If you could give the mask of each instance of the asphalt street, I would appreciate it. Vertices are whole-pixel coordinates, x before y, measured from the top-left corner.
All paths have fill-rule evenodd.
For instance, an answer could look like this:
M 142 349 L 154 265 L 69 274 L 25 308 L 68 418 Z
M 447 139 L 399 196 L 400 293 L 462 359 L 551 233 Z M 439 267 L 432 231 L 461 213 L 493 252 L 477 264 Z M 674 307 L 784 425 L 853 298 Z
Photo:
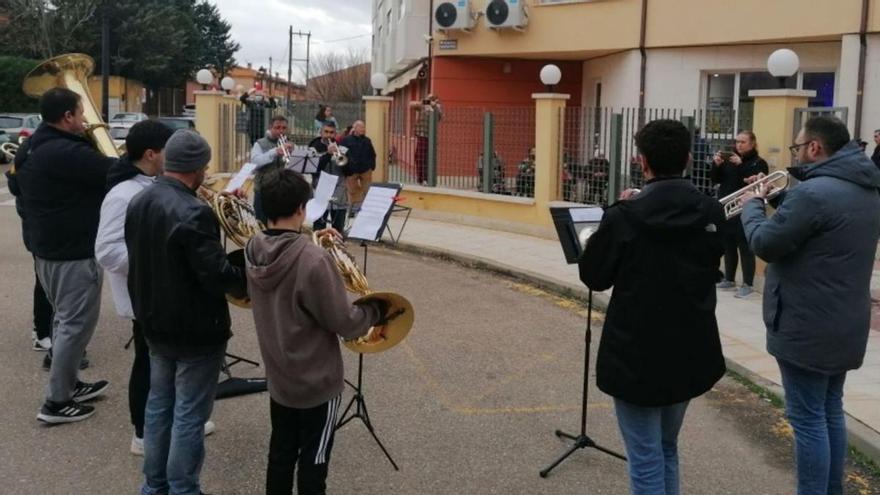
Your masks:
M 417 322 L 406 341 L 388 352 L 365 357 L 365 397 L 377 433 L 401 468 L 395 472 L 362 424 L 356 421 L 337 432 L 329 478 L 330 493 L 388 494 L 627 494 L 626 463 L 594 450 L 578 451 L 544 480 L 537 473 L 568 447 L 553 435 L 557 428 L 575 432 L 579 424 L 585 312 L 575 304 L 498 276 L 433 259 L 371 247 L 367 275 L 373 289 L 397 291 L 412 300 Z M 3 494 L 137 493 L 142 459 L 127 452 L 132 433 L 127 408 L 127 378 L 133 351 L 122 348 L 130 336 L 130 324 L 115 315 L 106 282 L 98 328 L 88 350 L 92 366 L 81 375 L 84 380 L 109 379 L 113 385 L 106 397 L 96 402 L 96 416 L 81 423 L 48 427 L 35 420 L 48 375 L 40 367 L 43 355 L 30 350 L 32 260 L 21 244 L 19 222 L 12 207 L 0 207 L 0 380 L 4 399 L 0 414 L 0 488 Z M 726 378 L 714 391 L 691 403 L 680 439 L 683 494 L 781 494 L 794 492 L 790 441 L 778 411 L 734 381 Z M 269 439 L 268 396 L 259 394 L 217 401 L 213 416 L 218 431 L 207 440 L 207 456 L 202 475 L 204 491 L 214 494 L 261 494 Z M 588 431 L 595 441 L 611 449 L 623 451 L 610 399 L 596 389 L 591 371 Z M 250 313 L 233 308 L 234 333 L 228 350 L 260 360 Z M 347 377 L 355 378 L 357 356 L 344 350 Z M 239 364 L 233 370 L 237 376 L 260 376 L 261 369 Z M 594 353 L 602 322 L 596 320 L 593 349 Z

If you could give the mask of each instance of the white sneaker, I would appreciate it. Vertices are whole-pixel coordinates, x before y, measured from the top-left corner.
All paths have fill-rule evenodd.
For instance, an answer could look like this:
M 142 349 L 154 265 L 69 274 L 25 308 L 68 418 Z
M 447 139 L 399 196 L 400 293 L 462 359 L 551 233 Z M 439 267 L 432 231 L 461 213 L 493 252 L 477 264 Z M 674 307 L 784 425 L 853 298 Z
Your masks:
M 52 346 L 51 338 L 45 337 L 42 339 L 33 338 L 33 350 L 39 352 L 45 352 L 50 350 Z
M 139 438 L 134 434 L 131 441 L 130 450 L 131 454 L 138 456 L 144 456 L 144 442 L 143 438 Z
M 205 436 L 211 435 L 215 431 L 216 427 L 215 423 L 214 422 L 209 420 L 205 423 L 204 428 L 204 432 Z

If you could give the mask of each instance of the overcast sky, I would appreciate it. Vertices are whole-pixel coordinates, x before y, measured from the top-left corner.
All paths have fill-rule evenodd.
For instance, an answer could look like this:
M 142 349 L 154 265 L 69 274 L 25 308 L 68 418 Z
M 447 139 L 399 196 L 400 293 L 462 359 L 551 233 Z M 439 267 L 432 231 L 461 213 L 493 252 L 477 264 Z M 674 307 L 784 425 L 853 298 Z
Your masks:
M 365 51 L 368 58 L 371 45 L 371 0 L 209 0 L 217 5 L 223 18 L 230 23 L 232 38 L 242 46 L 236 56 L 237 62 L 243 66 L 250 61 L 256 69 L 262 65 L 269 69 L 269 56 L 273 59 L 272 71 L 280 73 L 281 77 L 286 77 L 288 64 L 288 27 L 293 26 L 293 31 L 311 32 L 311 56 L 332 51 L 345 51 L 351 48 Z M 304 59 L 306 55 L 306 38 L 294 36 L 293 57 Z M 304 81 L 305 62 L 293 62 L 293 77 L 294 81 Z

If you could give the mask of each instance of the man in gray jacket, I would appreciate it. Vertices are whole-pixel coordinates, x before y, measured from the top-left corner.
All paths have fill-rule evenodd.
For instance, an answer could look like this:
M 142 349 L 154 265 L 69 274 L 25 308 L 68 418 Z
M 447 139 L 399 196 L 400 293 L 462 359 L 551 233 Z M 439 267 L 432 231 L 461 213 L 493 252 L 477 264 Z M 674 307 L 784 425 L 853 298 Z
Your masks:
M 843 387 L 847 371 L 862 366 L 870 324 L 870 283 L 880 228 L 880 172 L 851 139 L 844 123 L 833 117 L 815 117 L 807 122 L 790 148 L 799 165 L 789 169 L 792 176 L 802 182 L 781 195 L 776 214 L 766 218 L 764 198 L 769 190 L 744 196 L 742 220 L 749 244 L 756 255 L 768 262 L 763 303 L 764 322 L 767 328 L 767 349 L 778 361 L 785 391 L 787 416 L 795 432 L 798 479 L 798 493 L 842 493 L 843 473 L 847 443 L 842 404 Z

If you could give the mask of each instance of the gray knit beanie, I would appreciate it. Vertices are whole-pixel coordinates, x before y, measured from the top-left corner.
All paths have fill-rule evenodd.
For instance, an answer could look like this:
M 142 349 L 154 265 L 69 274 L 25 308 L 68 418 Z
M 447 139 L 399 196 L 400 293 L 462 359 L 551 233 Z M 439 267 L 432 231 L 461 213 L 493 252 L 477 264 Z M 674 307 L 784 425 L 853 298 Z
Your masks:
M 209 145 L 206 140 L 195 131 L 182 129 L 175 132 L 168 140 L 165 147 L 165 169 L 174 172 L 194 172 L 206 166 L 210 160 L 211 156 L 211 150 Z

